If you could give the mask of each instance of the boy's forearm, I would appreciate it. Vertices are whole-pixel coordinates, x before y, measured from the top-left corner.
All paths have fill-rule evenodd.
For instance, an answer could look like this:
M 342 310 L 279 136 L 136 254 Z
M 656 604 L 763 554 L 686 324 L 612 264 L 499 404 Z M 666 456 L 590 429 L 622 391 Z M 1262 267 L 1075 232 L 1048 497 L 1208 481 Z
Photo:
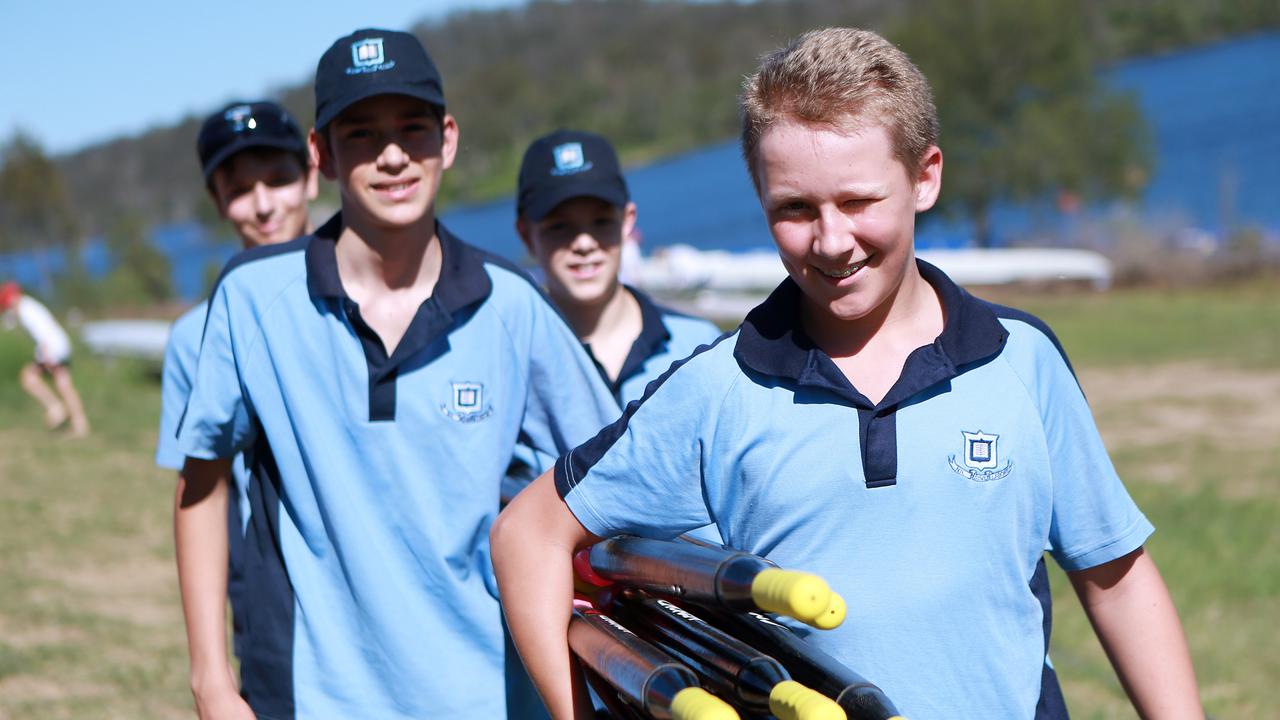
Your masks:
M 503 512 L 494 526 L 491 538 L 493 560 L 508 625 L 522 659 L 551 714 L 557 720 L 591 717 L 592 709 L 573 667 L 567 641 L 567 632 L 573 599 L 572 554 L 577 545 L 590 539 L 556 494 L 551 475 L 547 473 L 521 492 Z
M 1188 647 L 1175 607 L 1157 568 L 1142 548 L 1133 553 L 1095 568 L 1071 573 L 1070 578 L 1100 641 L 1135 708 L 1142 718 L 1185 718 L 1199 720 L 1204 718 Z
M 197 694 L 229 682 L 234 686 L 234 678 L 230 675 L 226 644 L 226 600 L 228 547 L 227 528 L 227 510 L 230 463 L 226 461 L 200 461 L 188 459 L 179 477 L 175 498 L 174 523 L 176 556 L 190 655 L 192 688 Z

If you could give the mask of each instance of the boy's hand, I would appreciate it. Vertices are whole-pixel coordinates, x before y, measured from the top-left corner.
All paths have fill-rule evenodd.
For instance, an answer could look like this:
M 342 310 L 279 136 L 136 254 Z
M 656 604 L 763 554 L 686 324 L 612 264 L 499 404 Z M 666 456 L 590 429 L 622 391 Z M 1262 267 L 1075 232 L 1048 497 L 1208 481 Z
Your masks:
M 232 687 L 224 687 L 219 690 L 203 697 L 199 694 L 196 695 L 196 703 L 197 715 L 200 720 L 255 720 L 255 715 L 249 706 Z

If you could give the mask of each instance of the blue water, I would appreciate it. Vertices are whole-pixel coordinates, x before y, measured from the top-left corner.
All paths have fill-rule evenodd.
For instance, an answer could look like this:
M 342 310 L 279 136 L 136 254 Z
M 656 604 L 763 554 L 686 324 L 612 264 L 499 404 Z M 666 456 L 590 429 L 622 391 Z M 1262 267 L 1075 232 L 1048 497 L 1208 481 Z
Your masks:
M 1135 203 L 1088 208 L 1084 215 L 1095 218 L 1122 213 L 1155 228 L 1191 227 L 1217 239 L 1240 227 L 1260 227 L 1273 236 L 1280 236 L 1280 83 L 1280 32 L 1229 41 L 1173 54 L 1130 61 L 1101 72 L 1102 81 L 1119 90 L 1134 93 L 1150 127 L 1156 163 L 1143 196 Z M 735 141 L 712 145 L 627 172 L 646 251 L 680 242 L 704 249 L 747 250 L 771 246 L 771 240 Z M 173 263 L 175 288 L 188 301 L 202 293 L 208 265 L 224 263 L 236 250 L 234 242 L 214 239 L 193 222 L 155 228 L 151 240 Z M 467 241 L 522 263 L 526 255 L 514 231 L 514 201 L 509 198 L 475 206 L 444 208 L 442 220 Z M 1069 222 L 1047 202 L 1043 206 L 997 208 L 992 218 L 995 243 L 1003 245 L 1031 235 L 1051 234 Z M 66 262 L 59 252 L 18 254 L 0 258 L 0 272 L 44 292 L 46 277 L 64 270 Z M 961 247 L 970 243 L 972 227 L 929 214 L 921 218 L 916 241 L 922 247 Z M 87 242 L 83 261 L 94 276 L 108 272 L 113 262 L 100 239 Z

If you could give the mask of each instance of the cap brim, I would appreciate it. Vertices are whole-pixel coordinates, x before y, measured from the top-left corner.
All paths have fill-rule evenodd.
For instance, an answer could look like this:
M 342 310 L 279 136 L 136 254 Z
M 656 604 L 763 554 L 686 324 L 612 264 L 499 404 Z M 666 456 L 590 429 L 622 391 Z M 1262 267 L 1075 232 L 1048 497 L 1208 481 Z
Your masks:
M 252 148 L 265 148 L 276 149 L 292 153 L 307 153 L 306 143 L 299 139 L 266 136 L 250 134 L 246 134 L 238 137 L 232 142 L 221 148 L 208 159 L 204 166 L 203 173 L 205 181 L 208 182 L 215 170 L 234 154 Z
M 402 84 L 391 84 L 381 85 L 373 84 L 328 105 L 322 112 L 317 114 L 315 128 L 323 128 L 350 106 L 369 98 L 380 95 L 402 95 L 422 100 L 443 110 L 446 106 L 442 94 L 434 89 L 419 88 Z
M 528 202 L 520 214 L 529 220 L 537 222 L 542 219 L 563 202 L 578 197 L 587 197 L 599 199 L 618 207 L 624 207 L 629 201 L 629 196 L 622 187 L 612 188 L 602 182 L 589 180 L 584 182 L 560 184 Z

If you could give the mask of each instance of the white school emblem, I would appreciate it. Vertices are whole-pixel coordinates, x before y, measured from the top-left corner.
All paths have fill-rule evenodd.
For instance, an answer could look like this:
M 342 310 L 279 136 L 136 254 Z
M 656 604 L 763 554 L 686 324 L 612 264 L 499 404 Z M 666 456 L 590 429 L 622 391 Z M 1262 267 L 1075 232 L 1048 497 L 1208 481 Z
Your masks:
M 450 418 L 460 422 L 476 422 L 489 416 L 492 412 L 492 407 L 486 401 L 483 383 L 473 382 L 452 382 L 451 402 L 441 406 L 441 411 Z
M 388 61 L 385 54 L 383 37 L 359 39 L 351 45 L 352 59 L 352 67 L 346 69 L 346 73 L 350 75 L 388 70 L 396 66 L 394 61 Z
M 955 455 L 949 456 L 949 465 L 953 471 L 969 480 L 977 482 L 987 482 L 1002 479 L 1010 473 L 1012 468 L 1012 461 L 1007 462 L 1003 468 L 997 469 L 999 465 L 998 442 L 1000 435 L 984 433 L 980 430 L 976 432 L 961 431 L 964 438 L 963 451 L 961 455 L 963 466 L 957 462 Z
M 555 167 L 551 174 L 556 175 L 567 175 L 589 170 L 594 165 L 586 161 L 581 142 L 569 142 L 557 146 L 552 150 Z

